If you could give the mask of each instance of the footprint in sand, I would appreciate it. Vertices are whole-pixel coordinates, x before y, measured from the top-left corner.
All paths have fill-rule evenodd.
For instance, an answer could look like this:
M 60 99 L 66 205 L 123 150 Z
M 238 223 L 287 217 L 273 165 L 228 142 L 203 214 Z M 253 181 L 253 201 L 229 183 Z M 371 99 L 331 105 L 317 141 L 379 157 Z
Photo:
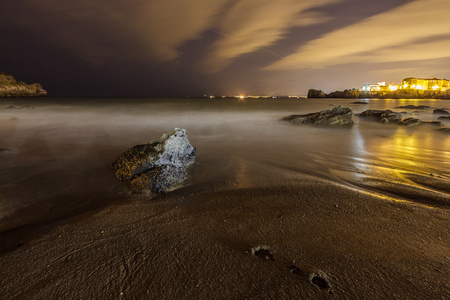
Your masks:
M 304 277 L 308 276 L 310 282 L 322 290 L 326 290 L 328 294 L 332 294 L 333 292 L 328 276 L 323 272 L 319 270 L 317 273 L 312 273 L 308 275 L 298 267 L 292 264 L 289 267 L 290 272 L 296 275 L 302 276 Z M 275 261 L 274 255 L 272 254 L 267 246 L 258 246 L 250 249 L 252 255 L 256 256 L 260 258 L 268 260 Z
M 327 275 L 324 273 L 320 271 L 317 273 L 311 273 L 309 276 L 309 278 L 310 282 L 318 287 L 322 290 L 327 290 L 328 294 L 332 294 L 331 284 L 330 283 Z
M 275 261 L 275 259 L 273 255 L 268 248 L 269 247 L 263 246 L 258 246 L 250 249 L 252 254 L 260 258 L 266 259 L 268 260 Z

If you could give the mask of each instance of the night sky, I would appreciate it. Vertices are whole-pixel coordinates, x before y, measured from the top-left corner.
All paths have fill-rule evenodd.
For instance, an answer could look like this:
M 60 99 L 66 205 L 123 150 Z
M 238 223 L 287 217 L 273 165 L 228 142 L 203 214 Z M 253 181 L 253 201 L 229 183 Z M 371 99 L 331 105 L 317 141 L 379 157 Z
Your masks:
M 0 12 L 0 71 L 13 74 L 20 81 L 41 83 L 51 96 L 108 96 L 129 97 L 194 96 L 232 94 L 263 95 L 306 95 L 308 88 L 319 88 L 328 92 L 350 88 L 360 88 L 363 84 L 384 81 L 398 84 L 405 76 L 450 78 L 450 0 L 190 0 L 71 0 L 3 0 Z

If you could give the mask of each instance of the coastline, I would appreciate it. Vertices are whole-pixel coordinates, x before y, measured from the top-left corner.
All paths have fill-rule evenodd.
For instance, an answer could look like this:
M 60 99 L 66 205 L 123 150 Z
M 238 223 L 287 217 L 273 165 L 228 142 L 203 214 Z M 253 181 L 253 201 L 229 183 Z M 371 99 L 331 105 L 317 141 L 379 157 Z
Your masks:
M 432 91 L 402 90 L 390 91 L 382 91 L 378 92 L 374 91 L 363 91 L 355 89 L 349 90 L 330 92 L 332 93 L 326 94 L 323 90 L 311 89 L 308 92 L 307 98 L 334 98 L 357 99 L 440 99 L 444 100 L 446 99 L 450 99 L 450 89 L 446 92 Z

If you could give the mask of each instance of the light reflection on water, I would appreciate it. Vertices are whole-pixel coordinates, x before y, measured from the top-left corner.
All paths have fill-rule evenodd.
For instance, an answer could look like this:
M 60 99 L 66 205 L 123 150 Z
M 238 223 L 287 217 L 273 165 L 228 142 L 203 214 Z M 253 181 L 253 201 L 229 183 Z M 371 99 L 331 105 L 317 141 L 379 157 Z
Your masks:
M 354 138 L 355 149 L 360 149 L 358 156 L 349 158 L 352 163 L 352 167 L 347 169 L 341 168 L 334 168 L 332 173 L 347 182 L 359 187 L 382 195 L 389 196 L 390 200 L 401 201 L 414 201 L 422 203 L 448 207 L 450 198 L 450 172 L 450 154 L 448 144 L 450 139 L 444 135 L 436 134 L 435 128 L 427 127 L 420 128 L 398 127 L 387 126 L 382 132 L 368 134 L 364 131 L 359 130 L 355 132 Z

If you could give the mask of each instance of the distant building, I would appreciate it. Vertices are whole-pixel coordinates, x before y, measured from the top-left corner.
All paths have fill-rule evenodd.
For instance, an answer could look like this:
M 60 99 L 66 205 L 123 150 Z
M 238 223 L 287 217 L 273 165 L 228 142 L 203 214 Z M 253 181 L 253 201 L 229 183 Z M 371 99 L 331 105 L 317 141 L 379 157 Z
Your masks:
M 410 89 L 421 90 L 426 90 L 433 91 L 431 90 L 446 92 L 450 87 L 449 82 L 450 81 L 446 79 L 428 78 L 418 78 L 410 77 L 402 80 L 401 88 L 406 90 Z
M 400 88 L 399 87 L 398 85 L 390 85 L 392 84 L 386 85 L 386 82 L 380 82 L 376 84 L 367 84 L 363 86 L 360 90 L 364 92 L 385 92 L 394 91 Z

